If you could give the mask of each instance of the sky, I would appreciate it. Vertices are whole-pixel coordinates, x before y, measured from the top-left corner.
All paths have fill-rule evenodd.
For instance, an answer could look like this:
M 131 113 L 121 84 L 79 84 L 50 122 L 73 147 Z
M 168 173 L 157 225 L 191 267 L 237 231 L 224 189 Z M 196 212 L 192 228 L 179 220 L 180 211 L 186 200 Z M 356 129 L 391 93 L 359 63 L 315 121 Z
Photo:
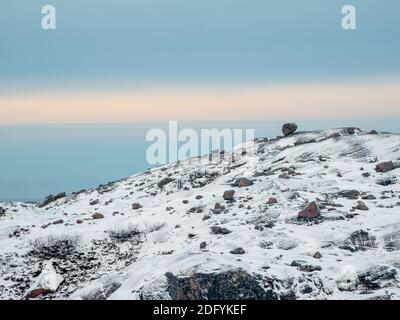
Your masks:
M 0 0 L 0 200 L 14 200 L 35 201 L 51 193 L 75 191 L 124 177 L 150 167 L 145 158 L 147 146 L 145 133 L 152 128 L 165 128 L 169 120 L 179 120 L 179 128 L 253 128 L 256 136 L 273 137 L 280 133 L 282 122 L 295 121 L 301 131 L 343 126 L 356 126 L 368 130 L 400 132 L 400 1 L 394 0 L 210 0 Z M 342 7 L 348 3 L 356 8 L 357 30 L 346 31 L 341 27 Z M 42 7 L 48 3 L 56 8 L 56 30 L 46 31 L 42 29 Z
M 281 117 L 297 118 L 368 116 L 400 116 L 399 104 L 400 74 L 400 3 L 396 0 L 305 0 L 301 1 L 287 0 L 206 0 L 198 1 L 176 0 L 29 0 L 2 0 L 0 6 L 0 125 L 56 123 L 81 123 L 128 122 L 173 119 L 229 120 L 274 119 Z M 46 31 L 41 28 L 41 7 L 46 4 L 54 5 L 57 13 L 57 30 Z M 357 10 L 357 30 L 345 31 L 341 26 L 341 7 L 351 3 Z

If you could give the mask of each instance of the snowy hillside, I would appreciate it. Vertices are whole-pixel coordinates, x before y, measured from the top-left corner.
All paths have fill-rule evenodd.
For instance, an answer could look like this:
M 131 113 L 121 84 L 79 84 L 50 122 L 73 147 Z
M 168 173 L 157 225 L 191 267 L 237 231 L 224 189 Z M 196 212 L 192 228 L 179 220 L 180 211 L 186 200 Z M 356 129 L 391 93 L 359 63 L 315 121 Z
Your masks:
M 123 180 L 73 194 L 53 196 L 38 204 L 0 203 L 0 299 L 224 299 L 400 299 L 400 183 L 400 134 L 363 132 L 353 127 L 322 131 L 301 132 L 274 139 L 260 139 L 236 149 L 234 155 L 215 152 L 212 163 L 196 158 L 147 171 Z

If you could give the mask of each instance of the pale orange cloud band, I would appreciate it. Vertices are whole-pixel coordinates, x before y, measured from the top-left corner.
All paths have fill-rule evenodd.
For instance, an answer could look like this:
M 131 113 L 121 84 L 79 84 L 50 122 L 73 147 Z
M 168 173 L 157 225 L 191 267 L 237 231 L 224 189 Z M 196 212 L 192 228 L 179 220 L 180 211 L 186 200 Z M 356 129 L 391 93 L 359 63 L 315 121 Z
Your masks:
M 305 85 L 281 85 L 283 86 L 249 88 L 243 87 L 232 88 L 198 89 L 179 88 L 136 90 L 116 92 L 65 93 L 24 96 L 0 96 L 0 125 L 18 124 L 73 123 L 108 123 L 177 120 L 215 120 L 219 121 L 238 120 L 267 120 L 283 118 L 295 119 L 300 118 L 371 116 L 391 116 L 400 115 L 400 81 L 387 83 L 368 83 Z

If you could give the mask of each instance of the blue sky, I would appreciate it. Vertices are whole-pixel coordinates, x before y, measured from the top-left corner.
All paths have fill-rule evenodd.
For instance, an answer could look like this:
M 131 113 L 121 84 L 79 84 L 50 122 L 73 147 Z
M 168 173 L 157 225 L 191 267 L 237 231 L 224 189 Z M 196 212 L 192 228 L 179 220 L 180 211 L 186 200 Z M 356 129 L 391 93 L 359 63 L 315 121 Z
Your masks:
M 396 0 L 306 0 L 300 1 L 290 0 L 206 0 L 198 1 L 176 0 L 47 0 L 2 0 L 0 6 L 0 94 L 21 93 L 38 88 L 44 90 L 55 87 L 66 88 L 77 88 L 83 85 L 87 88 L 119 88 L 132 85 L 197 83 L 201 85 L 215 83 L 256 83 L 299 82 L 332 80 L 339 81 L 386 75 L 398 75 L 400 68 L 400 30 L 399 26 L 400 2 Z M 48 32 L 41 30 L 41 7 L 46 4 L 53 4 L 57 10 L 57 30 Z M 357 30 L 345 32 L 340 25 L 342 7 L 346 4 L 353 4 L 357 10 Z
M 301 130 L 351 125 L 359 126 L 366 130 L 373 129 L 399 132 L 400 104 L 400 2 L 396 0 L 197 0 L 0 0 L 0 150 L 7 157 L 0 157 L 0 199 L 36 200 L 50 193 L 76 190 L 126 176 L 147 168 L 145 135 L 147 130 L 169 120 L 200 121 L 196 126 L 256 128 L 256 136 L 274 136 L 279 134 L 282 121 L 297 121 Z M 47 4 L 55 5 L 57 12 L 57 30 L 44 32 L 41 27 L 41 7 Z M 347 4 L 355 5 L 357 12 L 357 31 L 344 31 L 341 27 L 341 7 Z

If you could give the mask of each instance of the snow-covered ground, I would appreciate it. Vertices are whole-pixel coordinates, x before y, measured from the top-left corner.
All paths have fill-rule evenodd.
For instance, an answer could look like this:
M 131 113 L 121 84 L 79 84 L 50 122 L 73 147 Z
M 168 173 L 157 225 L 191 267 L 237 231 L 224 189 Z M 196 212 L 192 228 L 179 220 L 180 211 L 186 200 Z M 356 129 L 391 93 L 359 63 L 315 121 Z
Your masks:
M 362 132 L 354 129 L 344 128 L 310 132 L 300 132 L 284 138 L 260 139 L 237 148 L 233 154 L 214 153 L 213 161 L 195 158 L 147 171 L 122 180 L 66 196 L 60 195 L 41 204 L 0 203 L 0 299 L 9 299 L 172 299 L 206 298 L 341 299 L 400 299 L 400 185 L 397 180 L 400 174 L 400 134 Z M 315 218 L 299 218 L 298 213 L 313 202 L 317 204 L 321 214 Z M 223 193 L 234 189 L 233 199 L 224 200 Z M 384 172 L 377 172 L 376 165 L 387 161 Z

